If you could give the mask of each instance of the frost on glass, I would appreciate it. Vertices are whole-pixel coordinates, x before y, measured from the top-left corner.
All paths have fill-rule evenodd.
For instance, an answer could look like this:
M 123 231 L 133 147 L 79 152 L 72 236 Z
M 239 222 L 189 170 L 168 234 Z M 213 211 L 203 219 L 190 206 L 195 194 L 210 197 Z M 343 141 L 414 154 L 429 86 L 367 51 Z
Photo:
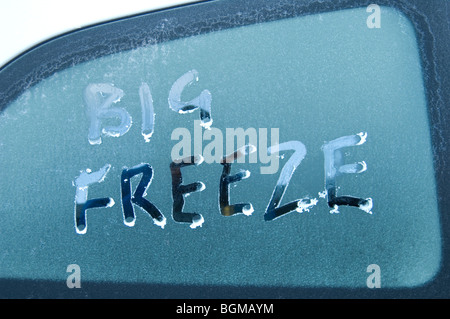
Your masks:
M 382 7 L 382 28 L 367 28 L 365 8 L 286 19 L 199 35 L 163 43 L 147 42 L 141 47 L 82 63 L 58 72 L 29 89 L 0 114 L 0 151 L 2 212 L 6 214 L 0 227 L 0 278 L 27 278 L 54 280 L 68 264 L 75 262 L 85 265 L 84 279 L 95 282 L 143 283 L 153 285 L 284 287 L 366 287 L 368 264 L 380 265 L 383 287 L 413 287 L 429 281 L 440 267 L 441 237 L 423 76 L 414 30 L 404 16 L 397 11 Z M 25 193 L 32 201 L 21 200 Z M 258 146 L 257 153 L 249 144 Z

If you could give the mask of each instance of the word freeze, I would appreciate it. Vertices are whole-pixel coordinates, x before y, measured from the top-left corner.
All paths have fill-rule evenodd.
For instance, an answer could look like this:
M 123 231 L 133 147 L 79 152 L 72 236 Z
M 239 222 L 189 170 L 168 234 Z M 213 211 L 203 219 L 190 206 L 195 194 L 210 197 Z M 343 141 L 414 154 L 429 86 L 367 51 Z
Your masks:
M 211 107 L 212 97 L 210 91 L 204 90 L 195 98 L 189 101 L 182 101 L 181 96 L 184 89 L 194 82 L 198 81 L 198 71 L 192 70 L 179 77 L 173 84 L 169 92 L 168 101 L 170 109 L 180 114 L 187 114 L 200 109 L 200 121 L 194 121 L 194 154 L 191 154 L 191 136 L 189 130 L 182 128 L 175 129 L 172 133 L 171 140 L 181 139 L 172 149 L 169 167 L 172 179 L 172 218 L 175 222 L 189 224 L 193 229 L 203 225 L 205 219 L 200 212 L 184 212 L 186 197 L 192 193 L 203 191 L 207 187 L 201 180 L 184 185 L 182 171 L 193 166 L 198 166 L 205 162 L 209 164 L 216 163 L 223 166 L 221 175 L 218 179 L 218 205 L 221 215 L 228 217 L 238 215 L 251 216 L 255 208 L 251 202 L 231 204 L 230 185 L 247 180 L 251 175 L 248 169 L 232 174 L 232 163 L 245 163 L 244 159 L 247 155 L 252 163 L 256 162 L 256 144 L 259 148 L 259 158 L 261 163 L 271 165 L 260 168 L 261 174 L 275 174 L 279 170 L 278 159 L 285 155 L 276 155 L 282 152 L 293 152 L 290 157 L 283 166 L 264 213 L 264 221 L 271 221 L 294 211 L 301 213 L 310 211 L 318 202 L 318 198 L 303 198 L 294 200 L 282 205 L 281 202 L 292 176 L 307 154 L 306 146 L 301 142 L 295 140 L 279 143 L 279 129 L 271 129 L 271 145 L 268 145 L 267 129 L 259 129 L 259 138 L 255 129 L 226 129 L 226 156 L 222 154 L 223 142 L 223 134 L 219 129 L 212 127 Z M 88 140 L 91 145 L 98 145 L 102 143 L 102 136 L 120 137 L 128 132 L 132 124 L 131 115 L 123 108 L 114 106 L 124 95 L 123 91 L 111 84 L 95 83 L 85 87 L 84 97 L 89 125 Z M 332 213 L 338 213 L 339 206 L 354 206 L 372 215 L 372 199 L 337 195 L 336 178 L 343 174 L 358 174 L 367 170 L 365 161 L 345 165 L 342 149 L 361 145 L 366 142 L 367 133 L 344 136 L 326 143 L 322 147 L 324 159 L 325 183 L 325 192 L 318 192 L 319 198 L 326 198 Z M 131 168 L 124 167 L 120 179 L 121 199 L 124 225 L 131 227 L 135 225 L 136 218 L 134 206 L 138 206 L 150 216 L 156 225 L 164 229 L 167 220 L 163 212 L 146 197 L 154 175 L 153 167 L 148 163 L 141 163 Z M 107 208 L 115 205 L 114 199 L 110 197 L 88 199 L 88 188 L 104 181 L 111 167 L 110 163 L 106 165 L 93 173 L 90 169 L 82 170 L 73 183 L 76 188 L 74 216 L 75 229 L 78 234 L 85 234 L 87 230 L 87 210 L 95 208 Z M 142 127 L 141 132 L 146 142 L 150 142 L 150 138 L 154 133 L 155 114 L 152 97 L 149 86 L 142 82 L 139 91 L 142 113 Z M 131 178 L 138 175 L 142 178 L 132 194 Z M 112 119 L 119 119 L 120 125 L 102 127 Z M 202 147 L 202 140 L 210 140 L 215 137 L 214 142 Z M 210 134 L 202 134 L 201 127 L 205 128 Z M 238 146 L 234 146 L 234 137 L 238 137 Z M 246 136 L 250 142 L 245 144 Z
M 324 159 L 325 183 L 325 192 L 319 192 L 319 198 L 327 198 L 328 206 L 333 209 L 329 213 L 338 213 L 339 206 L 354 206 L 372 215 L 372 198 L 362 198 L 350 196 L 338 196 L 336 178 L 343 174 L 358 174 L 368 170 L 365 161 L 349 164 L 343 164 L 342 149 L 363 144 L 368 136 L 365 132 L 359 134 L 341 137 L 324 144 L 322 148 Z M 308 212 L 318 203 L 318 198 L 301 198 L 281 205 L 283 196 L 295 171 L 307 154 L 305 145 L 299 141 L 289 141 L 266 148 L 268 153 L 278 153 L 286 151 L 294 151 L 282 168 L 276 184 L 264 214 L 264 220 L 271 221 L 294 211 L 299 213 Z M 133 205 L 137 205 L 151 217 L 155 224 L 163 228 L 166 224 L 166 218 L 159 208 L 146 199 L 148 189 L 153 179 L 153 169 L 149 163 L 142 163 L 131 168 L 124 167 L 120 180 L 123 217 L 124 224 L 130 227 L 134 226 L 136 218 Z M 201 213 L 183 211 L 185 204 L 186 197 L 192 193 L 203 191 L 207 186 L 201 181 L 185 184 L 183 182 L 182 170 L 187 169 L 192 165 L 199 166 L 205 161 L 201 155 L 196 155 L 172 161 L 169 166 L 172 178 L 172 219 L 178 223 L 187 223 L 193 229 L 203 225 L 205 219 Z M 220 163 L 223 167 L 219 182 L 218 192 L 219 208 L 221 214 L 228 217 L 240 214 L 250 216 L 254 211 L 253 203 L 246 203 L 230 204 L 230 185 L 248 179 L 251 175 L 249 170 L 242 170 L 232 175 L 232 165 L 236 160 L 256 151 L 256 147 L 252 145 L 245 145 L 234 152 L 224 157 Z M 86 210 L 93 208 L 112 207 L 115 203 L 114 199 L 109 197 L 92 199 L 88 199 L 88 189 L 94 184 L 103 182 L 112 165 L 108 164 L 94 173 L 89 169 L 83 170 L 73 183 L 76 187 L 75 204 L 75 229 L 78 234 L 84 234 L 87 230 Z M 131 190 L 131 177 L 141 175 L 140 181 L 134 193 Z

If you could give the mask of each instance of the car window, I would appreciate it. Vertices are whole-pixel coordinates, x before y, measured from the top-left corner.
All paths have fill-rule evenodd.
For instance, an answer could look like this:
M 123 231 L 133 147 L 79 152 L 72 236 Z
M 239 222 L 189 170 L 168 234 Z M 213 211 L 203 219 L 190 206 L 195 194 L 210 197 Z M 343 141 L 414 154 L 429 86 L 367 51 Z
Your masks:
M 373 5 L 310 14 L 228 28 L 165 41 L 146 43 L 57 70 L 21 91 L 4 106 L 0 114 L 0 148 L 2 215 L 0 277 L 10 279 L 32 279 L 65 282 L 70 274 L 82 270 L 81 282 L 101 283 L 302 288 L 415 288 L 431 282 L 440 270 L 442 259 L 442 236 L 427 91 L 419 41 L 414 25 L 404 13 L 394 7 Z

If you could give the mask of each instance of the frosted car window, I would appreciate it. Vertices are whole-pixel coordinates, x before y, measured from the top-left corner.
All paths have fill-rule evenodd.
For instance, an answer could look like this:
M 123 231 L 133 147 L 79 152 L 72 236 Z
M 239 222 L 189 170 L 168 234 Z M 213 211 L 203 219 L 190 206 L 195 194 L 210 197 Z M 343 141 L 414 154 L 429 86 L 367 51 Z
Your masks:
M 416 287 L 431 281 L 440 268 L 442 246 L 427 104 L 417 40 L 412 23 L 394 8 L 382 7 L 382 27 L 369 26 L 366 7 L 272 21 L 149 45 L 95 59 L 60 71 L 26 90 L 0 114 L 0 141 L 2 177 L 0 192 L 3 213 L 0 272 L 2 278 L 27 278 L 65 281 L 67 264 L 79 264 L 85 281 L 100 282 L 306 288 L 310 287 L 367 288 L 373 268 L 380 271 L 384 288 Z

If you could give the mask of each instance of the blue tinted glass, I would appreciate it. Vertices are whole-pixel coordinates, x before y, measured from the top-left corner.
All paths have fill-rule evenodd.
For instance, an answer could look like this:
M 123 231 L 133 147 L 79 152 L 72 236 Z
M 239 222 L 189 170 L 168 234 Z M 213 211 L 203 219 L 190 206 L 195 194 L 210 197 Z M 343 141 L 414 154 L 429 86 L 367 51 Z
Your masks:
M 409 287 L 427 283 L 437 272 L 441 256 L 441 242 L 432 155 L 422 71 L 414 31 L 409 21 L 397 10 L 381 7 L 381 26 L 371 25 L 366 8 L 313 15 L 236 28 L 144 47 L 92 60 L 57 73 L 29 89 L 0 114 L 0 150 L 2 211 L 0 266 L 0 277 L 67 280 L 66 266 L 78 263 L 86 281 L 132 282 L 239 286 L 244 285 L 294 287 L 366 287 L 372 264 L 380 268 L 383 287 Z M 241 148 L 243 156 L 233 162 L 221 163 L 222 158 Z M 176 160 L 196 155 L 191 164 Z

